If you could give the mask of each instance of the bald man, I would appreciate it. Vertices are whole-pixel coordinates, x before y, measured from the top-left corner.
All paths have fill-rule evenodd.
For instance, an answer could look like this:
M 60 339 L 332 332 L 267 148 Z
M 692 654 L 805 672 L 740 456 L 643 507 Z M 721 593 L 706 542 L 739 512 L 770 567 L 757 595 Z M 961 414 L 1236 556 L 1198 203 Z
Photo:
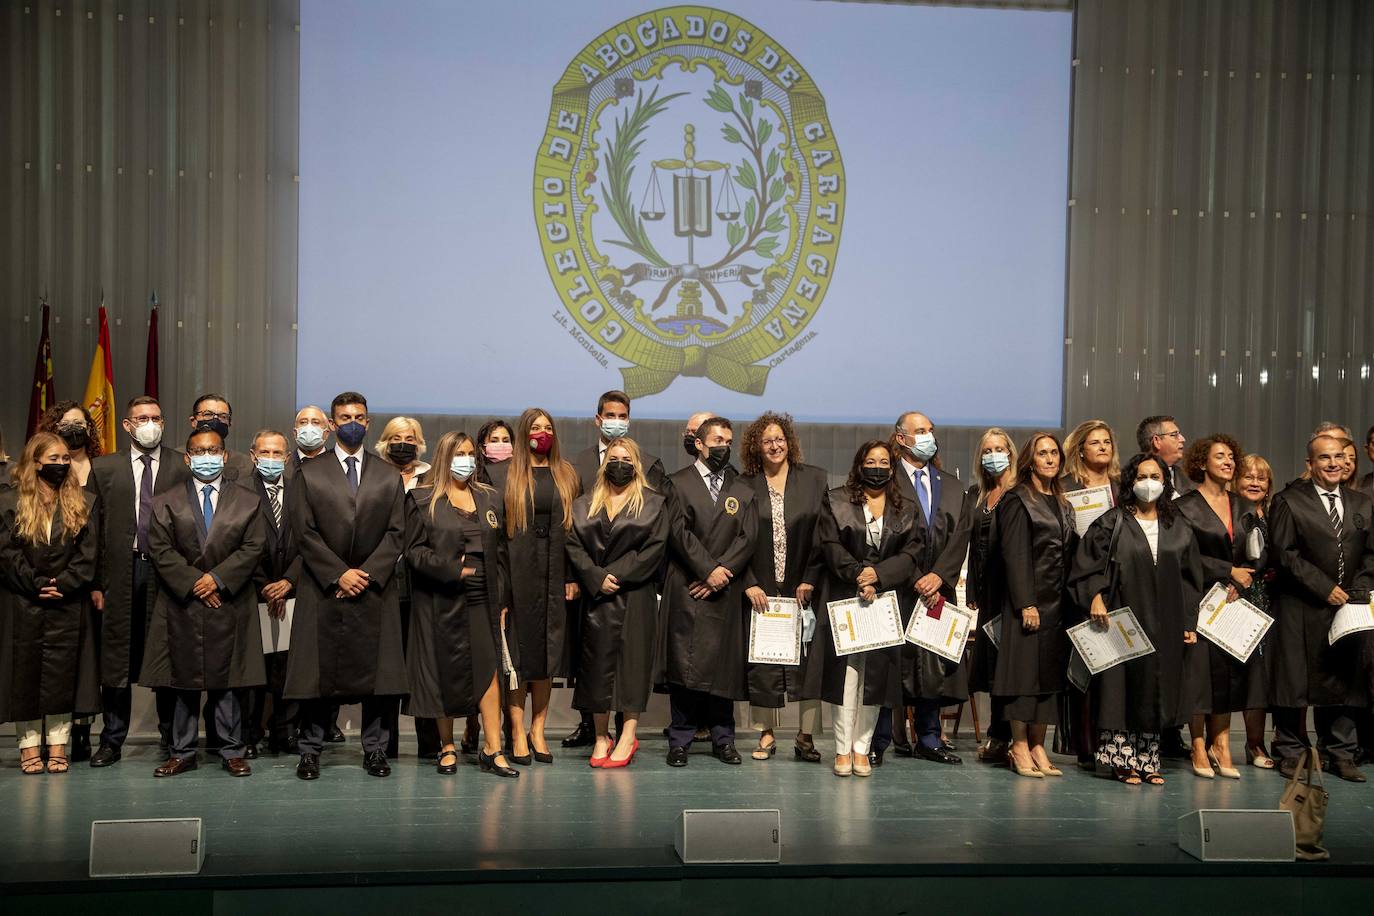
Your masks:
M 296 415 L 293 426 L 293 435 L 296 447 L 293 459 L 287 463 L 286 473 L 288 478 L 294 476 L 303 461 L 317 456 L 325 451 L 331 430 L 328 417 L 320 407 L 315 405 L 309 405 L 300 409 Z

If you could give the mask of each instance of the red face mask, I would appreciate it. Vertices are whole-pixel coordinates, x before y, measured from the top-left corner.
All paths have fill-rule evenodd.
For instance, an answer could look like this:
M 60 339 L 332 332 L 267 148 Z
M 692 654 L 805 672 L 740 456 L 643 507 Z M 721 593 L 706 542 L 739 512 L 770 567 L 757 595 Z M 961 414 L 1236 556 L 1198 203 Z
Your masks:
M 541 431 L 530 435 L 529 442 L 530 448 L 536 454 L 541 455 L 547 455 L 552 448 L 555 438 L 553 432 Z

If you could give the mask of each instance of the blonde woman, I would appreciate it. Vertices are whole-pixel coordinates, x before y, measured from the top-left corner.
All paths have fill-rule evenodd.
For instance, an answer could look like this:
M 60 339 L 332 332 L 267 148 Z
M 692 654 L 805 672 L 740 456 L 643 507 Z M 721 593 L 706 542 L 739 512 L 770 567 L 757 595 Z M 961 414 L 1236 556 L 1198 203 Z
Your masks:
M 480 711 L 485 745 L 477 757 L 481 771 L 507 777 L 519 776 L 508 764 L 500 748 L 500 687 L 498 676 L 502 668 L 502 632 L 505 627 L 510 588 L 507 545 L 500 521 L 501 501 L 497 491 L 476 479 L 477 462 L 475 442 L 463 432 L 448 432 L 439 439 L 435 460 L 439 470 L 430 484 L 416 488 L 407 496 L 405 557 L 412 572 L 412 613 L 406 657 L 409 686 L 406 713 L 437 721 L 439 750 L 436 770 L 443 776 L 457 773 L 458 755 L 454 742 L 454 718 Z
M 1100 486 L 1108 486 L 1114 496 L 1121 475 L 1119 458 L 1115 445 L 1115 437 L 1109 425 L 1099 418 L 1082 422 L 1071 431 L 1064 441 L 1064 490 L 1068 492 Z
M 517 421 L 515 446 L 506 477 L 504 495 L 512 584 L 509 628 L 514 630 L 520 660 L 516 662 L 520 685 L 508 694 L 512 761 L 527 766 L 532 759 L 547 763 L 553 762 L 544 735 L 553 679 L 569 676 L 571 648 L 567 636 L 567 602 L 576 601 L 580 593 L 567 562 L 566 541 L 572 525 L 572 506 L 579 493 L 578 475 L 572 464 L 562 458 L 554 423 L 546 411 L 530 407 Z M 525 702 L 528 693 L 532 702 L 529 729 L 525 730 Z
M 401 474 L 406 492 L 415 488 L 432 466 L 421 459 L 426 450 L 426 444 L 419 421 L 409 417 L 397 416 L 387 423 L 374 447 L 379 456 L 398 470 Z
M 1255 506 L 1256 517 L 1253 527 L 1258 529 L 1258 536 L 1247 532 L 1247 549 L 1257 552 L 1265 549 L 1268 541 L 1267 516 L 1274 489 L 1274 476 L 1269 462 L 1259 454 L 1245 454 L 1241 458 L 1232 484 L 1235 492 Z M 1261 769 L 1273 769 L 1277 765 L 1265 748 L 1266 706 L 1245 709 L 1243 715 L 1246 733 L 1246 756 L 1248 764 Z M 1271 600 L 1271 586 L 1277 571 L 1271 566 L 1253 577 L 1250 587 L 1239 590 L 1241 597 L 1268 613 Z M 1271 631 L 1256 649 L 1251 659 L 1252 673 L 1266 689 L 1269 684 L 1272 656 Z
M 63 440 L 53 433 L 39 432 L 26 444 L 13 475 L 13 487 L 0 490 L 0 654 L 0 669 L 8 673 L 0 682 L 0 721 L 15 722 L 23 774 L 65 773 L 69 766 L 66 751 L 73 713 L 90 713 L 99 710 L 99 688 L 94 634 L 90 626 L 90 591 L 95 577 L 98 528 L 95 497 L 84 491 L 71 471 L 71 456 Z M 46 769 L 41 755 L 44 742 L 48 751 Z
M 646 709 L 651 691 L 658 609 L 657 578 L 666 549 L 670 518 L 665 498 L 647 486 L 640 447 L 628 437 L 612 440 L 594 479 L 593 490 L 573 502 L 573 524 L 567 540 L 567 555 L 584 591 L 581 652 L 573 706 L 592 712 L 596 737 L 590 765 L 596 768 L 620 768 L 632 762 L 638 747 L 636 732 L 639 715 Z M 623 724 L 613 745 L 608 732 L 611 709 L 623 713 Z

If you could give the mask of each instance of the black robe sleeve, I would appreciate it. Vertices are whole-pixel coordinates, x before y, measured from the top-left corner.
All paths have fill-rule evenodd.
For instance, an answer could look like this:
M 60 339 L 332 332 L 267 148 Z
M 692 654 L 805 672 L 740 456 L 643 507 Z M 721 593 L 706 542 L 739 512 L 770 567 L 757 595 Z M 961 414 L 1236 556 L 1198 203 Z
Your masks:
M 635 549 L 628 551 L 607 566 L 606 571 L 614 575 L 623 588 L 638 586 L 655 580 L 666 551 L 669 523 L 666 511 L 659 511 L 647 538 Z
M 1180 561 L 1183 583 L 1184 604 L 1182 615 L 1185 632 L 1195 632 L 1197 627 L 1200 603 L 1207 588 L 1208 580 L 1202 567 L 1199 547 L 1196 538 L 1190 533 L 1187 549 Z M 1182 520 L 1175 520 L 1174 524 L 1179 524 Z
M 193 596 L 194 586 L 206 571 L 198 569 L 190 564 L 177 548 L 175 536 L 175 526 L 170 505 L 164 500 L 159 500 L 154 503 L 148 529 L 149 551 L 159 579 L 164 586 L 182 603 L 188 602 Z
M 299 558 L 316 578 L 322 591 L 328 593 L 337 587 L 340 577 L 350 569 L 349 565 L 330 548 L 320 533 L 311 502 L 305 492 L 308 486 L 305 474 L 299 474 L 297 478 L 298 484 L 288 490 L 288 503 L 293 511 L 291 522 L 294 529 L 299 532 Z
M 565 546 L 570 567 L 580 582 L 585 593 L 590 596 L 600 596 L 608 570 L 597 565 L 582 542 L 578 527 L 575 523 L 573 528 L 569 531 Z
M 952 589 L 957 585 L 968 551 L 977 499 L 975 489 L 971 488 L 965 492 L 956 526 L 931 571 L 937 574 L 945 587 Z
M 361 569 L 369 575 L 369 587 L 384 589 L 397 566 L 397 562 L 401 556 L 405 530 L 404 511 L 404 502 L 405 492 L 403 484 L 398 474 L 395 483 L 395 490 L 391 503 L 386 532 L 372 552 L 363 563 Z
M 1079 541 L 1072 562 L 1068 579 L 1068 588 L 1075 605 L 1085 614 L 1090 613 L 1093 598 L 1099 594 L 1109 606 L 1114 599 L 1109 593 L 1111 582 L 1111 569 L 1117 558 L 1111 556 L 1112 544 L 1117 528 L 1123 521 L 1120 509 L 1111 509 L 1095 520 Z
M 267 538 L 265 519 L 259 506 L 255 505 L 252 517 L 245 529 L 239 547 L 221 562 L 209 571 L 221 585 L 221 590 L 227 595 L 237 595 L 242 590 L 251 586 L 253 573 L 257 569 L 265 550 Z
M 1270 519 L 1271 543 L 1274 559 L 1296 583 L 1309 593 L 1309 600 L 1317 604 L 1326 604 L 1328 597 L 1337 584 L 1326 573 L 1303 557 L 1298 544 L 1297 529 L 1287 499 L 1275 498 Z
M 41 588 L 49 584 L 48 577 L 40 577 L 29 561 L 23 549 L 18 528 L 17 510 L 12 516 L 10 512 L 0 513 L 0 525 L 4 526 L 0 533 L 0 577 L 16 594 L 29 599 L 36 599 Z
M 674 552 L 691 571 L 697 580 L 705 580 L 719 564 L 705 548 L 688 525 L 687 508 L 674 489 L 670 496 L 670 544 Z
M 914 525 L 903 547 L 896 553 L 873 564 L 878 580 L 875 587 L 879 591 L 909 589 L 915 579 L 919 561 L 925 550 L 925 529 Z
M 836 578 L 846 583 L 855 583 L 864 566 L 854 558 L 841 541 L 839 527 L 830 501 L 827 497 L 823 502 L 816 526 L 816 550 Z
M 429 543 L 428 528 L 423 514 L 429 511 L 428 504 L 421 506 L 412 495 L 408 495 L 405 502 L 406 516 L 406 538 L 405 557 L 411 568 L 434 582 L 452 586 L 460 583 L 463 557 L 441 557 Z
M 743 513 L 738 530 L 733 540 L 719 559 L 718 563 L 736 576 L 742 576 L 750 567 L 758 531 L 758 507 L 756 499 L 751 499 L 743 507 Z
M 998 508 L 999 538 L 1006 586 L 1012 610 L 1019 620 L 1022 610 L 1037 606 L 1037 592 L 1035 586 L 1032 525 L 1029 513 L 1020 497 L 1010 492 L 1000 500 Z

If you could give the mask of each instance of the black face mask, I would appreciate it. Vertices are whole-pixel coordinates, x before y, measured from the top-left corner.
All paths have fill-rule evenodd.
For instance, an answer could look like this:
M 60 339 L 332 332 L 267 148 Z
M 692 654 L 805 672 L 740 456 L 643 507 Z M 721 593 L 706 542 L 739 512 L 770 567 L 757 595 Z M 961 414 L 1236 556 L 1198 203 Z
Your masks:
M 618 487 L 624 487 L 634 479 L 635 474 L 633 465 L 629 461 L 619 460 L 611 460 L 606 463 L 605 472 L 605 477 L 608 482 Z
M 876 490 L 885 488 L 891 478 L 891 472 L 889 468 L 877 467 L 863 467 L 860 473 L 862 483 L 865 487 Z
M 704 460 L 705 466 L 714 473 L 720 473 L 730 464 L 731 447 L 727 445 L 710 447 Z
M 415 443 L 395 442 L 389 444 L 387 448 L 388 457 L 394 464 L 405 466 L 415 461 L 418 454 L 418 447 Z
M 60 463 L 43 463 L 38 467 L 37 475 L 55 489 L 60 488 L 67 478 L 70 471 L 70 464 Z
M 696 438 L 695 434 L 683 434 L 683 447 L 688 456 L 694 459 L 698 457 L 696 445 Z
M 57 429 L 59 435 L 70 450 L 79 450 L 84 448 L 88 445 L 90 437 L 86 424 L 70 424 L 61 426 Z
M 228 423 L 216 417 L 216 418 L 198 420 L 195 427 L 197 431 L 211 431 L 216 433 L 220 436 L 222 440 L 226 440 L 229 432 L 230 427 Z

